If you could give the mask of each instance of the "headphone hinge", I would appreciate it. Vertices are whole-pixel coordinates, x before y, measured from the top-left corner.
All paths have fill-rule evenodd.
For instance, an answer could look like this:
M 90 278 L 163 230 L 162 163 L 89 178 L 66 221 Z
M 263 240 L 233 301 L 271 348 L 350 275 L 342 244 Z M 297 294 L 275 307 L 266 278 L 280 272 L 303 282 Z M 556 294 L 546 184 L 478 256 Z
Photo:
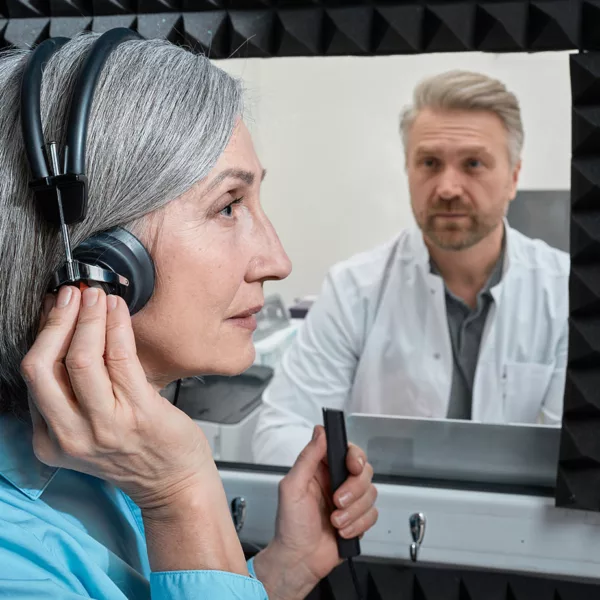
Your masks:
M 46 220 L 59 226 L 63 223 L 69 225 L 83 221 L 87 212 L 87 176 L 80 174 L 72 174 L 68 173 L 59 175 L 46 177 L 29 182 L 29 187 L 33 190 L 36 202 Z M 61 221 L 60 210 L 59 212 L 57 190 L 60 191 L 63 211 L 64 221 Z

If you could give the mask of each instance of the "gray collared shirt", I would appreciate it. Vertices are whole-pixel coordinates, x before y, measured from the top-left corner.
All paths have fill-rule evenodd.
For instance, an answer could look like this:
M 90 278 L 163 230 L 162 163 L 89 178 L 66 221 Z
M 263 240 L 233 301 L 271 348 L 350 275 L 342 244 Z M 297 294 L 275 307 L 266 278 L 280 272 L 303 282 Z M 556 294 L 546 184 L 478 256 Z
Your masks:
M 472 399 L 473 385 L 482 335 L 490 306 L 494 300 L 490 290 L 501 281 L 503 269 L 505 250 L 505 245 L 503 241 L 502 251 L 499 258 L 485 285 L 478 294 L 476 307 L 472 308 L 445 287 L 445 292 L 447 319 L 453 353 L 453 373 L 450 400 L 446 418 L 470 420 L 472 412 Z M 435 263 L 431 260 L 431 272 L 440 275 Z

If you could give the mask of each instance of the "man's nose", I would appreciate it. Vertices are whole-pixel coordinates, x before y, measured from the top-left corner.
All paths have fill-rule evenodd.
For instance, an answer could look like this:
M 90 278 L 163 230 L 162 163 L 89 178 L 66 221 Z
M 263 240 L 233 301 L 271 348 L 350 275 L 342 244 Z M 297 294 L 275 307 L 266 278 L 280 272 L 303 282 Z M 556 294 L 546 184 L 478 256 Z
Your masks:
M 462 196 L 462 183 L 460 175 L 456 171 L 455 169 L 447 168 L 440 174 L 437 187 L 437 194 L 441 199 L 448 200 Z

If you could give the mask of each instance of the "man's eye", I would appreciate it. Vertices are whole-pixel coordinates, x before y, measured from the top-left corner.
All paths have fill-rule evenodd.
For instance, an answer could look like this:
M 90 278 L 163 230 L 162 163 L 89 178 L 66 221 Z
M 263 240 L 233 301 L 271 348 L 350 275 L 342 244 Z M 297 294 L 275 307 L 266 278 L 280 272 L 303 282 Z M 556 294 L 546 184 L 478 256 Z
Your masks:
M 477 168 L 481 166 L 482 164 L 480 160 L 476 159 L 469 159 L 467 162 L 467 166 L 470 168 Z

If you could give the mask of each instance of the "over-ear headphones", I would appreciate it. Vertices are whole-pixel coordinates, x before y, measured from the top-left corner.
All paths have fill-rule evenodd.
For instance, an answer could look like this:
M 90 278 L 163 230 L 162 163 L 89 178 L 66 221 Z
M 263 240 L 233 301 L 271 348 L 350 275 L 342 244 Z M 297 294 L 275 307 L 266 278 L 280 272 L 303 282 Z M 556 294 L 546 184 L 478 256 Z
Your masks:
M 24 71 L 20 94 L 21 123 L 26 153 L 33 177 L 29 185 L 34 192 L 36 204 L 46 220 L 60 227 L 65 248 L 66 262 L 50 277 L 49 290 L 54 291 L 64 284 L 100 287 L 110 294 L 116 294 L 124 298 L 132 315 L 141 309 L 151 297 L 155 283 L 155 269 L 151 256 L 143 245 L 131 232 L 119 227 L 99 233 L 85 240 L 71 252 L 67 226 L 84 220 L 87 212 L 88 184 L 85 172 L 85 147 L 89 117 L 95 89 L 103 67 L 110 53 L 122 42 L 142 38 L 135 32 L 125 28 L 116 28 L 106 32 L 95 41 L 83 63 L 75 84 L 67 125 L 67 138 L 62 168 L 60 162 L 60 153 L 56 142 L 45 143 L 41 122 L 40 101 L 43 68 L 53 54 L 67 42 L 68 38 L 54 38 L 44 41 L 32 51 Z

